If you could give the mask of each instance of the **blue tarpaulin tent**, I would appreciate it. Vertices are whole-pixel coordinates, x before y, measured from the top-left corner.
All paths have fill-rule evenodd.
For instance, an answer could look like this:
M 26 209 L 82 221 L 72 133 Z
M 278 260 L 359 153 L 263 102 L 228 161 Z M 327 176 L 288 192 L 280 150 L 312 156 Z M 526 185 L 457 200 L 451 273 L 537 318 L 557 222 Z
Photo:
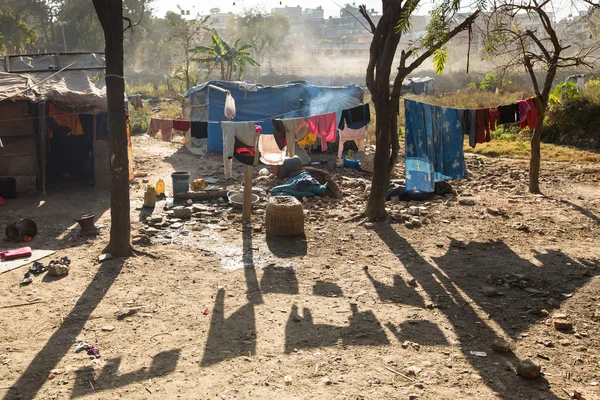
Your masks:
M 324 87 L 314 86 L 298 83 L 264 87 L 240 82 L 210 81 L 189 90 L 185 95 L 190 119 L 194 121 L 208 121 L 208 137 L 206 147 L 207 152 L 222 152 L 222 134 L 220 122 L 226 120 L 224 115 L 225 93 L 214 88 L 215 86 L 229 91 L 235 100 L 236 108 L 236 117 L 232 120 L 237 122 L 252 121 L 262 126 L 262 134 L 273 134 L 272 118 L 290 118 L 308 116 L 341 111 L 362 104 L 364 97 L 364 91 L 355 85 L 344 87 Z

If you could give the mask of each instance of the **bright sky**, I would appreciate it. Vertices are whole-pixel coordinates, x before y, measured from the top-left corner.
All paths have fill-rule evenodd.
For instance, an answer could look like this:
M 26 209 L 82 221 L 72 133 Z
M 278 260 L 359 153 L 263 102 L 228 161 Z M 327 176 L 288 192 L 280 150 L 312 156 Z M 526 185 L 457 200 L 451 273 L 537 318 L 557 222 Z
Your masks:
M 190 9 L 190 14 L 200 13 L 201 14 L 208 14 L 210 9 L 214 7 L 220 8 L 221 12 L 229 12 L 240 13 L 247 9 L 257 6 L 269 11 L 273 8 L 286 6 L 295 7 L 299 5 L 303 8 L 315 8 L 320 5 L 323 7 L 326 19 L 330 16 L 339 16 L 339 12 L 340 8 L 331 0 L 282 0 L 280 5 L 280 0 L 225 0 L 221 2 L 190 0 L 154 0 L 153 7 L 157 10 L 158 16 L 162 17 L 168 11 L 178 12 L 177 5 L 179 5 L 186 10 Z M 358 0 L 355 5 L 364 4 L 370 9 L 373 8 L 381 13 L 382 0 Z M 335 2 L 342 6 L 350 1 L 347 0 L 335 0 Z
M 167 11 L 179 12 L 177 6 L 181 6 L 185 10 L 190 10 L 190 15 L 201 14 L 208 14 L 211 7 L 220 8 L 221 12 L 225 12 L 242 13 L 244 10 L 256 7 L 262 8 L 268 12 L 273 8 L 286 6 L 295 7 L 299 5 L 303 8 L 315 8 L 320 5 L 324 8 L 325 19 L 331 16 L 338 17 L 340 13 L 340 8 L 336 3 L 343 7 L 345 4 L 355 2 L 356 6 L 360 4 L 365 4 L 368 9 L 374 8 L 376 11 L 381 12 L 382 0 L 281 0 L 281 5 L 279 0 L 225 0 L 222 2 L 215 2 L 204 0 L 153 0 L 153 6 L 159 17 L 163 17 Z M 576 14 L 578 9 L 582 10 L 586 8 L 584 3 L 579 0 L 558 0 L 552 2 L 552 9 L 559 18 L 564 18 L 570 13 Z M 428 14 L 431 7 L 431 1 L 423 1 L 423 4 L 417 12 L 417 14 Z

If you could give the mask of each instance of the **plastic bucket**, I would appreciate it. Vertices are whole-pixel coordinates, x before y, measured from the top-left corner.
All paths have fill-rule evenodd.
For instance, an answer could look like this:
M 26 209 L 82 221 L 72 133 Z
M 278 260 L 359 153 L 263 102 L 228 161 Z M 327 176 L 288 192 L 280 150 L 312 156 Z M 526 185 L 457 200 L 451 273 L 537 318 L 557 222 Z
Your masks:
M 171 176 L 172 177 L 173 191 L 174 194 L 187 192 L 189 189 L 189 184 L 190 172 L 173 172 Z

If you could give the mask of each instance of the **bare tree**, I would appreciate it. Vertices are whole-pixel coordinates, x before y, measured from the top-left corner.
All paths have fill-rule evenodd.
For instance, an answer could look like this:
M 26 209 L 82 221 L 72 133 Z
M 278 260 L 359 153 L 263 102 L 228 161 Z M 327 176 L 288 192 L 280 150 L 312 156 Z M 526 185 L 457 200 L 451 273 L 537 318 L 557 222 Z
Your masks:
M 493 58 L 500 61 L 503 70 L 524 68 L 529 74 L 535 94 L 541 97 L 541 109 L 537 110 L 539 122 L 533 133 L 531 140 L 531 152 L 529 176 L 529 192 L 540 193 L 539 177 L 541 157 L 540 146 L 544 118 L 556 74 L 559 69 L 580 68 L 592 68 L 596 61 L 600 45 L 597 40 L 579 40 L 567 30 L 559 32 L 558 25 L 550 8 L 552 5 L 550 0 L 527 0 L 523 1 L 502 0 L 495 2 L 493 10 L 486 18 L 487 35 L 486 50 Z M 542 73 L 543 77 L 540 83 L 538 73 Z M 594 2 L 587 2 L 592 6 Z
M 127 256 L 131 253 L 130 236 L 130 208 L 129 185 L 128 142 L 126 130 L 126 113 L 124 99 L 124 60 L 123 47 L 124 29 L 123 4 L 122 0 L 92 0 L 104 32 L 105 42 L 107 100 L 109 117 L 109 139 L 111 150 L 111 167 L 112 171 L 111 194 L 111 219 L 110 240 L 106 251 L 117 257 Z M 130 19 L 128 27 L 132 27 Z
M 398 129 L 397 124 L 401 87 L 403 80 L 433 54 L 437 70 L 442 71 L 448 55 L 444 45 L 460 32 L 468 29 L 480 13 L 478 8 L 457 25 L 455 17 L 460 7 L 460 0 L 446 0 L 436 3 L 426 34 L 420 41 L 401 51 L 395 79 L 390 91 L 390 77 L 398 46 L 402 37 L 411 30 L 410 18 L 417 10 L 421 0 L 382 0 L 382 15 L 376 27 L 364 4 L 359 7 L 361 15 L 366 19 L 373 37 L 370 48 L 370 54 L 366 77 L 366 84 L 371 93 L 376 115 L 376 146 L 372 187 L 364 215 L 370 219 L 381 219 L 386 217 L 385 203 L 391 171 L 398 159 L 399 147 Z

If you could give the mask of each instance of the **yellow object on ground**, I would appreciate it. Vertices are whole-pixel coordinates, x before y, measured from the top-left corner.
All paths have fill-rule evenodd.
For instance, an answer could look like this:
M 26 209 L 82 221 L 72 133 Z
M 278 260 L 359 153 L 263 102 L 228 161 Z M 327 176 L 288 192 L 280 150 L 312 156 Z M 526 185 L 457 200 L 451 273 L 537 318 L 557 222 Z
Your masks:
M 192 188 L 194 191 L 199 190 L 204 188 L 205 184 L 205 183 L 204 179 L 196 179 L 193 181 Z
M 144 201 L 143 206 L 145 207 L 154 208 L 156 203 L 156 198 L 157 194 L 154 185 L 148 185 L 146 191 L 144 195 Z
M 161 179 L 159 179 L 156 184 L 156 195 L 159 196 L 164 195 L 165 193 L 165 182 Z

